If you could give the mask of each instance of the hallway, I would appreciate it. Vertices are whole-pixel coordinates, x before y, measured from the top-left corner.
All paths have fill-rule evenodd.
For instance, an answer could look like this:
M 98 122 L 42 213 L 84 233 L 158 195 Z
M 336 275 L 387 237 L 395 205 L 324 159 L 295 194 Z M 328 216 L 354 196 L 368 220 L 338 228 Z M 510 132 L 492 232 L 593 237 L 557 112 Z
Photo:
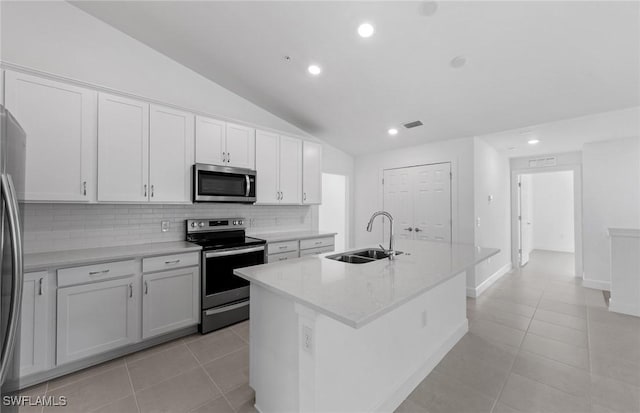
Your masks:
M 520 412 L 640 412 L 640 318 L 608 312 L 602 291 L 583 288 L 573 275 L 573 254 L 534 250 L 528 265 L 506 275 L 478 299 L 468 299 L 469 332 L 397 410 L 397 412 L 490 412 L 497 413 Z

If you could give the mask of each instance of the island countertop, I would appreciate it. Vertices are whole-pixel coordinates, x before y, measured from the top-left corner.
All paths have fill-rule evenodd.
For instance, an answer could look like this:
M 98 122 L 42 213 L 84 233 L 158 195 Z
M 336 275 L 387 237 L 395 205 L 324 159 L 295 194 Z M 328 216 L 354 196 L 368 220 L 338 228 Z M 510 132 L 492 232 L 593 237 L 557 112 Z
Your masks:
M 404 252 L 393 260 L 383 259 L 364 264 L 345 263 L 325 258 L 332 253 L 237 269 L 233 273 L 273 292 L 284 296 L 355 328 L 359 328 L 417 296 L 498 253 L 499 249 L 478 247 L 468 244 L 454 244 L 426 241 L 397 240 L 395 248 Z

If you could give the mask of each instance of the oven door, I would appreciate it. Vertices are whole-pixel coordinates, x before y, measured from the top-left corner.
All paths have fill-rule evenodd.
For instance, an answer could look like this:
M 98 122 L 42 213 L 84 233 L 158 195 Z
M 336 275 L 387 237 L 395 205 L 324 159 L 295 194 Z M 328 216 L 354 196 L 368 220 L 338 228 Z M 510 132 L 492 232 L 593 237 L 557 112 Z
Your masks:
M 194 167 L 194 189 L 193 194 L 195 202 L 229 202 L 252 203 L 256 202 L 256 173 L 254 170 L 202 164 L 196 164 Z
M 202 299 L 203 309 L 207 309 L 245 299 L 249 297 L 249 282 L 233 274 L 234 269 L 255 265 L 264 264 L 265 260 L 265 246 L 262 245 L 254 247 L 245 247 L 228 250 L 203 251 L 202 285 Z

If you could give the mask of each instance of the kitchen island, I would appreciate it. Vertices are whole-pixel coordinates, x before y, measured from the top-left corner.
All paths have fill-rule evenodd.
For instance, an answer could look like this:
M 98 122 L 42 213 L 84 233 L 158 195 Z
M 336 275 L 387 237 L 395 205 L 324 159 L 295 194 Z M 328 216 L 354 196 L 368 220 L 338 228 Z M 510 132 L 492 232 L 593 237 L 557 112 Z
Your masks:
M 256 407 L 261 413 L 282 412 L 356 412 L 393 411 L 434 367 L 467 331 L 465 283 L 466 271 L 478 263 L 498 253 L 498 249 L 482 248 L 471 245 L 399 240 L 395 248 L 404 252 L 393 260 L 383 259 L 362 264 L 345 263 L 326 258 L 334 254 L 306 257 L 289 261 L 236 269 L 235 274 L 251 282 L 250 330 L 250 384 L 256 393 Z

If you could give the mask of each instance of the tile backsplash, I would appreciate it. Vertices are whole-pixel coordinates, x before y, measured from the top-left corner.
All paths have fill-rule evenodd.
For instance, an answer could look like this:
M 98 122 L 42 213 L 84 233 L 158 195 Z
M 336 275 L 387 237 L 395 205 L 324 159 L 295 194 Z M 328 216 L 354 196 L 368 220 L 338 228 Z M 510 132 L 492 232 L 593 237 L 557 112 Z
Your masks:
M 318 228 L 317 206 L 259 206 L 236 204 L 201 203 L 190 205 L 148 205 L 92 204 L 24 204 L 24 247 L 26 253 L 125 245 L 185 240 L 185 220 L 192 218 L 208 218 L 243 217 L 247 219 L 247 232 L 252 233 L 309 230 Z M 168 232 L 161 232 L 161 221 L 169 221 L 170 227 Z

